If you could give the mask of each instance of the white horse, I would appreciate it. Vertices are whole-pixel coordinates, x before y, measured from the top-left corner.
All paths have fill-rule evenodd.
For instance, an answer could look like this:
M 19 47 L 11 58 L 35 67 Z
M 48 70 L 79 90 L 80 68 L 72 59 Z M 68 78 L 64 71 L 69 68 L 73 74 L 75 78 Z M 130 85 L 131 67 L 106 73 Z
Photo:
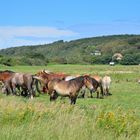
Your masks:
M 112 95 L 109 91 L 111 82 L 111 78 L 108 76 L 104 76 L 102 79 L 102 84 L 104 95 L 108 96 L 106 95 Z

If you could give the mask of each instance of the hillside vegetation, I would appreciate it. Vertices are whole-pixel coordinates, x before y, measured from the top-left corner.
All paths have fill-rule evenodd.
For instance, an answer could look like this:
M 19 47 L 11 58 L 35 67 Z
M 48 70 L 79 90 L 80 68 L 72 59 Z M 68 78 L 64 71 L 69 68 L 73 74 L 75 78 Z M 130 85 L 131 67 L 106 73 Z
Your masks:
M 70 41 L 69 42 L 61 40 L 50 44 L 39 45 L 33 46 L 28 46 L 14 47 L 0 50 L 0 63 L 6 65 L 45 65 L 49 63 L 74 64 L 78 64 L 76 63 L 85 64 L 108 64 L 112 59 L 113 54 L 117 53 L 121 53 L 123 55 L 123 59 L 116 63 L 126 64 L 124 65 L 135 64 L 139 64 L 140 62 L 140 35 L 115 35 L 113 36 L 107 36 L 88 38 L 81 39 Z M 101 55 L 99 56 L 94 55 L 95 50 L 101 52 Z

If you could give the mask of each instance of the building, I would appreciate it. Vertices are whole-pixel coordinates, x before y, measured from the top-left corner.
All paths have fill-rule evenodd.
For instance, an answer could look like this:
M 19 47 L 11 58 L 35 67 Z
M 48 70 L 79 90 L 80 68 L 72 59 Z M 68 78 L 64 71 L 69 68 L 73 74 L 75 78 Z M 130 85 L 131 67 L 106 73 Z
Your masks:
M 101 52 L 97 50 L 94 50 L 96 51 L 90 54 L 93 55 L 100 56 L 101 54 Z
M 115 62 L 111 61 L 109 64 L 110 66 L 114 66 L 115 64 Z
M 123 56 L 121 53 L 116 53 L 112 56 L 112 60 L 117 60 L 118 61 L 122 60 Z

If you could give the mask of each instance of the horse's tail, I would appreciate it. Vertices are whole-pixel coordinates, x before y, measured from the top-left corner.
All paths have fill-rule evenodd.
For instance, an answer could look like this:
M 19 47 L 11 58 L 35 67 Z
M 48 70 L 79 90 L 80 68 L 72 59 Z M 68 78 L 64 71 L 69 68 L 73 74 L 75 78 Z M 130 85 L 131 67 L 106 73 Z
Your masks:
M 36 89 L 39 94 L 41 94 L 41 91 L 39 87 L 39 83 L 41 86 L 41 81 L 42 83 L 43 79 L 37 76 L 33 76 L 34 81 L 36 88 Z

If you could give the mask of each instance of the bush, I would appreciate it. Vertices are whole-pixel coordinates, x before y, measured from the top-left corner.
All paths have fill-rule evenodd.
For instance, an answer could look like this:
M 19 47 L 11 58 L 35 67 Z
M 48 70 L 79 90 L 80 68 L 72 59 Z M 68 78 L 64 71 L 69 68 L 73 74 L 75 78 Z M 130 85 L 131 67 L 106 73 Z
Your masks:
M 93 57 L 92 62 L 92 63 L 99 64 L 109 64 L 109 63 L 112 59 L 112 55 L 110 54 L 105 54 L 107 55 L 97 56 Z
M 122 65 L 138 65 L 140 62 L 140 54 L 139 53 L 137 54 L 132 54 L 134 55 L 128 54 L 126 54 L 123 58 L 121 62 Z
M 0 60 L 0 64 L 2 64 L 8 66 L 12 66 L 13 64 L 12 58 L 8 57 L 2 57 Z

